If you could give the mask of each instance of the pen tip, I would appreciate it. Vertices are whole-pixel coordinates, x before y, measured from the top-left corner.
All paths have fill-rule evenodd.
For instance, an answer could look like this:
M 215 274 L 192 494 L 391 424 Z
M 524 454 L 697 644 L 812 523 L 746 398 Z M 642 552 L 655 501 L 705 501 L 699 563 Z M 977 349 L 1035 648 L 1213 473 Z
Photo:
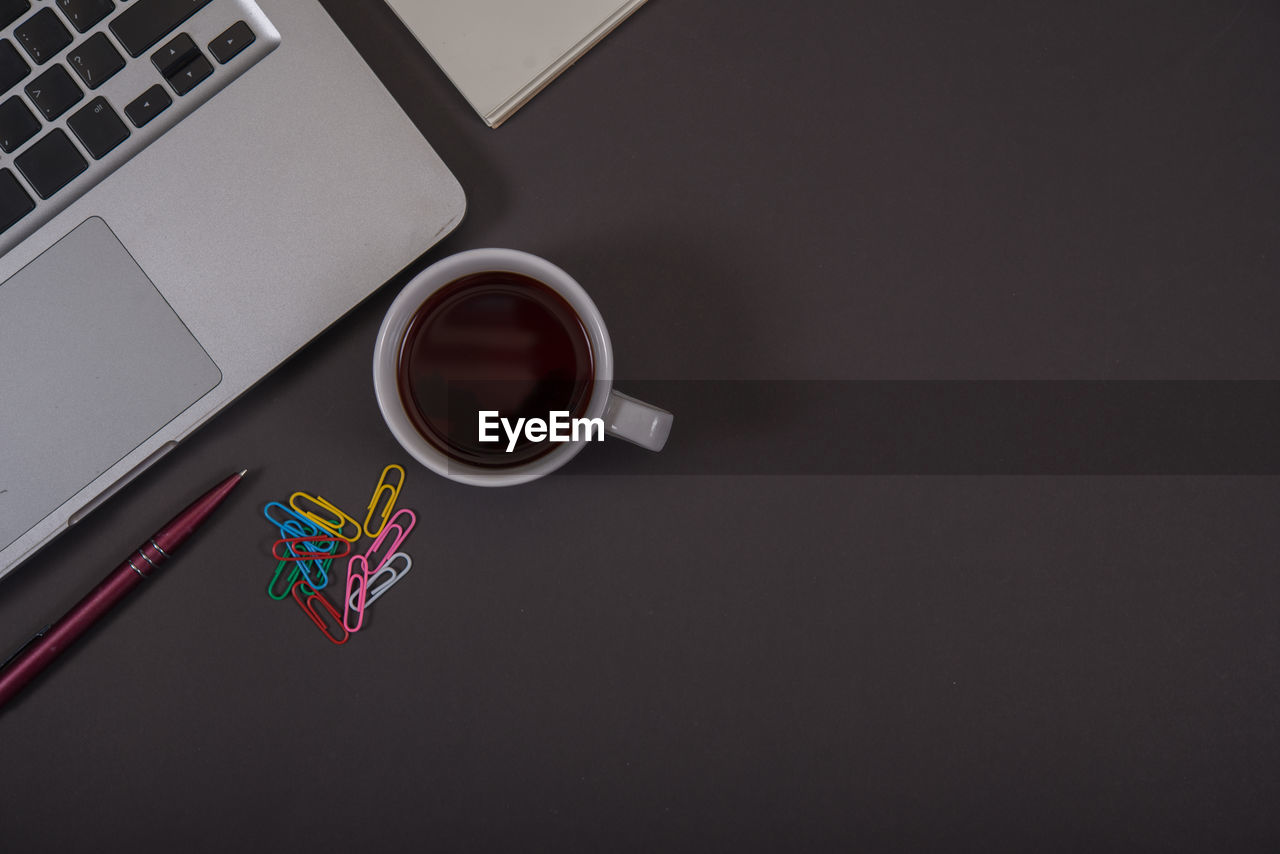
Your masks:
M 247 474 L 248 470 L 249 469 L 242 469 L 238 474 L 239 477 L 243 477 Z

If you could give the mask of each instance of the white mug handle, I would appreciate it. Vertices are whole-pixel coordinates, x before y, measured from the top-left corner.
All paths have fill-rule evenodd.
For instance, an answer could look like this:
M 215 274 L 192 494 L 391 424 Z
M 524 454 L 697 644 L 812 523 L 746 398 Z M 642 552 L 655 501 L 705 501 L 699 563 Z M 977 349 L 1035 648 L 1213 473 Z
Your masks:
M 638 400 L 615 390 L 611 390 L 604 411 L 605 430 L 608 434 L 633 443 L 652 451 L 660 451 L 665 445 L 669 436 L 673 420 L 671 413 Z

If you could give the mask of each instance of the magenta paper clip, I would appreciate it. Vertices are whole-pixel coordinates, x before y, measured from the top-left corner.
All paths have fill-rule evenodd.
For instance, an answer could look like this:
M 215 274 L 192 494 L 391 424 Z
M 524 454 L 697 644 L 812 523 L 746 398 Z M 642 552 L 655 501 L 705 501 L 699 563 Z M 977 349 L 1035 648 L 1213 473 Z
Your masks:
M 354 555 L 348 560 L 348 565 L 343 622 L 343 627 L 349 634 L 359 631 L 363 623 L 369 579 L 367 559 L 362 555 Z M 354 626 L 351 621 L 353 612 L 356 616 Z
M 343 557 L 350 554 L 351 542 L 330 536 L 309 536 L 280 539 L 273 544 L 272 551 L 273 557 L 279 560 L 320 560 Z M 315 546 L 308 550 L 307 545 Z
M 333 604 L 322 594 L 312 589 L 303 581 L 299 581 L 294 584 L 291 593 L 295 601 L 329 640 L 336 645 L 341 645 L 346 643 L 350 635 L 343 624 L 342 618 Z M 328 620 L 315 609 L 316 602 L 321 604 L 323 611 L 329 618 Z M 331 625 L 343 631 L 340 638 L 330 629 Z
M 368 575 L 367 578 L 363 608 L 367 609 L 380 597 L 409 572 L 412 567 L 412 559 L 406 552 L 397 552 L 385 561 L 382 567 L 375 572 Z M 357 603 L 354 596 L 349 595 L 348 600 L 350 607 L 355 608 Z M 374 584 L 375 580 L 382 575 L 390 576 L 386 579 Z M 403 568 L 398 568 L 396 564 L 403 564 Z
M 406 508 L 400 510 L 388 520 L 382 531 L 366 551 L 365 556 L 370 567 L 369 575 L 377 574 L 394 554 L 398 552 L 401 546 L 416 523 L 416 515 L 410 510 Z M 384 554 L 375 561 L 374 554 Z

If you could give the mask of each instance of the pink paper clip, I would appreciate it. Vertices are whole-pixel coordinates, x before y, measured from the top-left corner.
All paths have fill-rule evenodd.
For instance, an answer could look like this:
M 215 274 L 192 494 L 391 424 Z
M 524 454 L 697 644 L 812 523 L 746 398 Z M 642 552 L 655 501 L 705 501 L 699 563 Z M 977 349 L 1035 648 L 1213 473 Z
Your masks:
M 402 544 L 416 523 L 416 516 L 411 510 L 404 508 L 395 513 L 388 521 L 379 535 L 364 553 L 369 567 L 366 574 L 371 575 L 378 573 L 392 556 L 399 551 Z M 373 556 L 380 551 L 385 555 L 375 561 Z
M 338 612 L 335 606 L 322 594 L 314 590 L 303 581 L 299 580 L 294 585 L 291 592 L 293 598 L 314 623 L 330 641 L 336 645 L 345 644 L 349 639 L 350 634 L 345 627 L 342 617 Z M 314 604 L 318 599 L 324 610 L 331 619 L 331 624 L 335 625 L 343 631 L 340 639 L 330 630 L 329 625 L 324 617 L 316 611 Z
M 359 631 L 363 623 L 369 579 L 367 559 L 362 555 L 354 555 L 349 559 L 344 601 L 343 628 L 350 634 Z M 351 615 L 353 611 L 357 616 L 355 624 L 351 625 Z
M 319 560 L 342 557 L 350 553 L 351 545 L 350 541 L 330 536 L 308 536 L 279 539 L 273 544 L 272 553 L 276 559 L 289 561 L 304 560 Z M 299 546 L 331 544 L 330 551 L 301 548 Z

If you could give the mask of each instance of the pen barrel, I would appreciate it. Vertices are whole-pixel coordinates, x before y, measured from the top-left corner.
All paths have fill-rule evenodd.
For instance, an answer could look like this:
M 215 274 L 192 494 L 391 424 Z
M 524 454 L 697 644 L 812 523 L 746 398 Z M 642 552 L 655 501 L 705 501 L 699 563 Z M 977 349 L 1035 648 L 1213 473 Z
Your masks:
M 151 570 L 140 549 L 107 576 L 40 637 L 21 652 L 0 672 L 0 706 L 2 706 L 110 610 L 136 586 L 144 580 L 144 574 L 135 565 Z
M 242 471 L 227 478 L 195 501 L 164 526 L 46 631 L 36 636 L 0 669 L 0 706 L 2 706 L 112 608 L 131 590 L 152 574 L 209 516 L 246 473 Z

